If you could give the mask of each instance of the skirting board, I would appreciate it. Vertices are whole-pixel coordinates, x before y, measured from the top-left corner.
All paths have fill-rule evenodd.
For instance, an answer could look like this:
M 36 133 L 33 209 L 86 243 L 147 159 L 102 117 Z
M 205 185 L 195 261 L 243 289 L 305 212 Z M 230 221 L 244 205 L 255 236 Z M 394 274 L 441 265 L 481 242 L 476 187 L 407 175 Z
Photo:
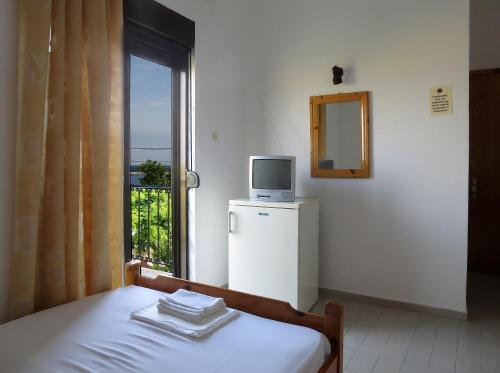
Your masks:
M 422 313 L 463 320 L 467 320 L 467 312 L 462 312 L 423 305 L 406 302 L 391 300 L 364 295 L 357 294 L 348 292 L 323 288 L 319 288 L 319 293 L 320 297 L 331 297 L 332 299 L 336 299 L 362 303 L 366 303 L 389 308 L 393 308 L 402 310 Z

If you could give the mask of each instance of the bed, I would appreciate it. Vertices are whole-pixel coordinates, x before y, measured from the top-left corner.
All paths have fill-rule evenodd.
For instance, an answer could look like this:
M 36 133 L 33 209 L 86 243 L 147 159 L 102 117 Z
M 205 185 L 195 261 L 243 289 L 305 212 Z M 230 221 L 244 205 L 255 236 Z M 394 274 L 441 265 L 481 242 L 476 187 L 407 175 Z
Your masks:
M 327 303 L 325 316 L 303 313 L 294 310 L 287 303 L 163 276 L 153 278 L 139 275 L 140 263 L 134 262 L 126 265 L 126 287 L 102 293 L 34 314 L 0 326 L 0 364 L 2 371 L 17 372 L 261 372 L 342 372 L 342 307 L 333 302 Z M 184 288 L 210 295 L 224 297 L 227 306 L 241 310 L 239 316 L 212 334 L 199 340 L 170 333 L 130 318 L 130 312 L 157 301 L 162 292 L 172 292 L 180 288 Z

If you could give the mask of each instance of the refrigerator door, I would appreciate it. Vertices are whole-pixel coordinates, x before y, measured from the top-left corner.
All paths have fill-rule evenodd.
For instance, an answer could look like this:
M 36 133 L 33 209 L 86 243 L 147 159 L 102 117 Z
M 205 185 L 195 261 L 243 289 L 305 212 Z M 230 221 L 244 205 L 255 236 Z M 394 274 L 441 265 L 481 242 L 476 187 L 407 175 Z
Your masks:
M 228 216 L 229 254 L 229 288 L 235 290 L 286 301 L 297 308 L 298 258 L 298 210 L 244 206 L 230 206 Z

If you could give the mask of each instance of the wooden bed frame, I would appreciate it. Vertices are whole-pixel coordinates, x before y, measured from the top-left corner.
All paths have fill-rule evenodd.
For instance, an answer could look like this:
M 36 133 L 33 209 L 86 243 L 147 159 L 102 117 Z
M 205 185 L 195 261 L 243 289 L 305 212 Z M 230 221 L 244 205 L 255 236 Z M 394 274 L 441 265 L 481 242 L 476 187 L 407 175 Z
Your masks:
M 318 373 L 342 373 L 343 369 L 343 309 L 342 305 L 330 300 L 325 304 L 325 316 L 301 312 L 292 308 L 290 304 L 285 302 L 207 285 L 171 277 L 163 276 L 150 277 L 141 275 L 140 270 L 141 265 L 140 261 L 133 261 L 126 264 L 125 273 L 125 284 L 139 286 L 170 293 L 174 292 L 180 288 L 184 288 L 211 296 L 224 298 L 225 303 L 230 307 L 265 318 L 310 328 L 322 333 L 328 338 L 331 346 L 331 355 L 323 364 Z

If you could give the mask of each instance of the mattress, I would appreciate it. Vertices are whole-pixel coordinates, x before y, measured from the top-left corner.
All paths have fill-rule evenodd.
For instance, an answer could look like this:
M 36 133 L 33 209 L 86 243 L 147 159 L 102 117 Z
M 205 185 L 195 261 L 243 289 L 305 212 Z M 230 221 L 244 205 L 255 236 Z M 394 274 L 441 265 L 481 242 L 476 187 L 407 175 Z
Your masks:
M 200 373 L 207 372 L 229 373 L 240 372 L 287 372 L 317 372 L 329 353 L 329 344 L 325 336 L 311 329 L 270 320 L 242 312 L 233 320 L 205 338 L 198 340 L 168 332 L 130 318 L 131 312 L 156 301 L 162 293 L 150 289 L 134 286 L 129 286 L 89 297 L 28 316 L 0 326 L 0 370 L 7 372 L 192 372 Z

